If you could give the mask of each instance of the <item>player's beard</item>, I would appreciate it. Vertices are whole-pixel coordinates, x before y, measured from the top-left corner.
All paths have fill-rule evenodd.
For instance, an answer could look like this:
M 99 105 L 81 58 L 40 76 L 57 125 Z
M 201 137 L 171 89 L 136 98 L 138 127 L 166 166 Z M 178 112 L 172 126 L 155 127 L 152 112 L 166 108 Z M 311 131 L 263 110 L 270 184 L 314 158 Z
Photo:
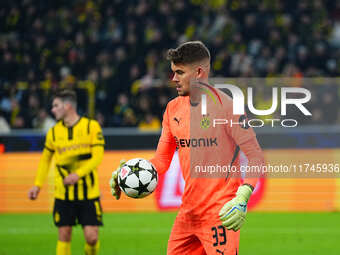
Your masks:
M 177 94 L 180 96 L 188 96 L 189 94 L 189 92 L 182 92 Z
M 188 96 L 189 94 L 189 93 L 188 89 L 186 89 L 182 86 L 181 85 L 180 90 L 177 90 L 178 95 L 179 96 Z M 177 89 L 177 87 L 175 88 Z

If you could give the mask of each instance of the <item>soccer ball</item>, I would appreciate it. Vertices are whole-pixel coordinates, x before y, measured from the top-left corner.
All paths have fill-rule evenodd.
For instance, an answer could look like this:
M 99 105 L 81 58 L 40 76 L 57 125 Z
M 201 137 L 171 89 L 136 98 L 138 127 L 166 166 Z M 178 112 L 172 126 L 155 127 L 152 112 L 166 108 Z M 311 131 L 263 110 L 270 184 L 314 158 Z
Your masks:
M 157 185 L 158 180 L 158 176 L 157 172 L 151 163 L 147 160 L 140 158 L 136 158 L 128 161 L 124 164 L 119 172 L 118 177 L 118 183 L 121 190 L 128 196 L 132 198 L 142 198 L 147 196 L 152 193 L 155 189 Z

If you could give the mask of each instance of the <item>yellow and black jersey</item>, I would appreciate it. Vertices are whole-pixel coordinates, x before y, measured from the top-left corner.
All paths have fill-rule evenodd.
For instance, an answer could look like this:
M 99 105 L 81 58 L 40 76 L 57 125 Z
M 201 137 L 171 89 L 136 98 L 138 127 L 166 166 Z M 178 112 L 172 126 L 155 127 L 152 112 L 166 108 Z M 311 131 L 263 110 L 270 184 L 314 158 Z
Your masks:
M 38 173 L 36 178 L 35 185 L 41 187 L 48 171 L 52 156 L 54 155 L 55 165 L 55 198 L 63 200 L 84 200 L 93 199 L 99 197 L 99 189 L 97 167 L 100 163 L 103 157 L 105 143 L 101 128 L 97 121 L 89 119 L 85 117 L 81 117 L 78 122 L 71 127 L 66 127 L 62 121 L 58 121 L 56 125 L 49 130 L 46 136 L 45 146 L 39 166 Z M 78 182 L 74 185 L 64 186 L 63 180 L 69 173 L 77 173 L 80 178 Z

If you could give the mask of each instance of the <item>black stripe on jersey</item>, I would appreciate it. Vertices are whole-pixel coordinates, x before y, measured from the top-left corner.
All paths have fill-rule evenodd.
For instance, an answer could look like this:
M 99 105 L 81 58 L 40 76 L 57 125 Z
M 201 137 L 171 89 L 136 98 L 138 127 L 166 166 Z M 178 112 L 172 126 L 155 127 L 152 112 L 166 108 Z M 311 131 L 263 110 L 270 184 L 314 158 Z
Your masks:
M 91 120 L 89 118 L 88 120 L 87 133 L 90 134 L 90 124 Z
M 52 138 L 54 142 L 55 140 L 55 128 L 53 126 L 52 131 Z
M 60 176 L 61 174 L 62 179 L 66 178 L 65 177 L 61 170 L 61 167 L 57 165 L 57 169 L 58 169 Z
M 92 154 L 90 153 L 86 154 L 81 154 L 77 156 L 77 160 L 86 160 L 92 158 Z
M 68 130 L 68 140 L 72 140 L 73 138 L 73 127 L 69 127 Z
M 72 165 L 73 164 L 67 164 L 63 165 L 57 165 L 57 167 L 65 169 L 66 171 L 70 173 Z
M 232 166 L 236 159 L 239 153 L 240 149 L 240 147 L 238 146 L 236 146 L 232 160 L 230 166 Z
M 87 188 L 86 177 L 85 175 L 82 179 L 83 181 L 83 188 L 84 200 L 88 200 Z
M 231 167 L 235 161 L 239 153 L 240 149 L 241 148 L 237 145 L 235 149 L 234 154 L 232 160 L 230 164 L 230 169 Z M 230 172 L 228 170 L 228 173 L 226 177 L 226 180 L 229 176 Z
M 49 148 L 50 147 L 45 146 L 44 148 L 51 152 L 53 152 L 55 151 Z
M 92 158 L 92 154 L 88 153 L 89 154 L 81 154 L 77 156 L 70 158 L 68 158 L 72 161 L 78 161 L 90 159 Z M 61 168 L 62 168 L 68 171 L 69 172 L 70 172 L 73 165 L 72 164 L 71 162 L 70 164 L 60 165 L 57 166 Z
M 94 184 L 94 175 L 92 171 L 90 174 L 91 182 L 91 186 L 95 185 Z
M 78 200 L 78 183 L 75 183 L 74 186 L 74 200 Z
M 104 146 L 104 144 L 92 144 L 91 147 L 98 146 Z
M 69 200 L 69 188 L 66 184 L 65 189 L 65 200 Z M 60 176 L 61 175 L 63 181 L 65 177 L 61 170 L 60 166 L 57 166 L 57 168 L 59 172 Z

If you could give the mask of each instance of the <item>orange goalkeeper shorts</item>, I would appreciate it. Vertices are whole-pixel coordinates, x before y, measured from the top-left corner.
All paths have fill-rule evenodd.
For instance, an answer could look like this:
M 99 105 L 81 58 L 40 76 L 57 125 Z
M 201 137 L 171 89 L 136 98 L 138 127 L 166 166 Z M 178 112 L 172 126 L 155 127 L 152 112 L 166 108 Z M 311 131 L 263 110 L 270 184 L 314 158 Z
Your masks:
M 231 230 L 227 230 L 221 223 L 219 220 L 203 221 L 197 221 L 195 222 L 186 220 L 182 217 L 177 216 L 175 221 L 169 238 L 167 251 L 167 255 L 219 255 L 239 255 L 239 239 L 240 231 L 235 232 Z

